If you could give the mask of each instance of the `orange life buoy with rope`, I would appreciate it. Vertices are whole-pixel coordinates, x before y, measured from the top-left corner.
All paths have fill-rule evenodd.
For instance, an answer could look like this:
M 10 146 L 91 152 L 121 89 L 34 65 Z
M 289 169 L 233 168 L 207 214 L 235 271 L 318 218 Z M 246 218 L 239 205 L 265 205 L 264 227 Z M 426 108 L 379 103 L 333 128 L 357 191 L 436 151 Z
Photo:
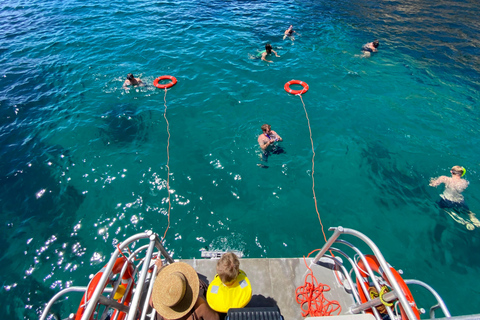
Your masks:
M 175 77 L 167 75 L 165 75 L 157 78 L 153 81 L 153 85 L 158 88 L 162 89 L 166 89 L 172 87 L 177 83 L 177 79 Z M 159 80 L 160 82 L 162 80 L 171 80 L 171 82 L 164 84 L 159 84 Z
M 401 276 L 394 268 L 390 266 L 390 270 L 394 276 L 396 280 L 407 299 L 417 319 L 420 319 L 420 314 L 412 295 L 410 290 Z M 360 285 L 359 281 L 362 281 L 367 290 L 369 289 L 368 279 L 367 281 L 368 276 L 365 265 L 361 259 L 357 264 L 361 275 L 363 279 L 356 278 L 357 287 L 362 303 L 368 302 L 368 300 Z M 366 255 L 365 258 L 372 271 L 379 273 L 387 283 L 388 281 L 376 257 L 372 255 Z M 402 319 L 408 319 L 408 318 L 401 304 L 400 309 Z M 384 293 L 380 293 L 380 299 L 383 301 L 382 297 Z
M 287 92 L 295 95 L 302 94 L 306 93 L 307 92 L 309 88 L 308 84 L 302 81 L 298 80 L 291 80 L 285 84 L 284 88 Z M 302 86 L 304 88 L 301 90 L 292 90 L 289 86 L 293 84 L 297 84 Z
M 107 263 L 92 279 L 88 285 L 87 290 L 84 294 L 82 298 L 81 302 L 75 316 L 75 320 L 81 320 L 82 317 L 85 311 L 86 306 L 88 302 L 91 298 L 104 272 L 107 265 Z M 124 279 L 133 279 L 133 267 L 129 261 L 124 257 L 119 257 L 116 261 L 112 270 L 113 275 L 120 273 L 125 263 L 128 263 L 129 265 L 122 278 L 122 285 Z M 132 284 L 125 300 L 125 306 L 126 304 L 126 300 L 130 300 L 127 302 L 130 303 L 131 295 L 133 284 Z M 120 313 L 120 316 L 124 316 L 118 319 L 123 319 L 126 313 Z M 93 318 L 93 312 L 89 319 L 92 320 Z M 121 304 L 121 297 L 119 301 Z M 106 287 L 105 283 L 104 289 Z

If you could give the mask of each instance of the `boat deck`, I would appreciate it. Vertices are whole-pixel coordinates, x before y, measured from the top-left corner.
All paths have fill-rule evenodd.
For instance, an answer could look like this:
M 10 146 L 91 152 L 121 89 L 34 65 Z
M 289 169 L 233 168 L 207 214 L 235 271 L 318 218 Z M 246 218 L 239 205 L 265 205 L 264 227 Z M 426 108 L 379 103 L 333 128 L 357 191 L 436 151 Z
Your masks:
M 296 296 L 295 292 L 297 287 L 304 285 L 305 281 L 305 277 L 308 271 L 303 258 L 282 258 L 256 259 L 242 258 L 240 261 L 240 267 L 247 275 L 252 286 L 252 298 L 247 307 L 278 307 L 281 313 L 285 319 L 303 319 L 300 306 L 296 301 Z M 312 269 L 315 277 L 319 283 L 330 285 L 331 290 L 325 293 L 325 298 L 331 301 L 335 300 L 339 302 L 342 308 L 341 314 L 349 314 L 349 309 L 354 303 L 352 295 L 348 293 L 344 286 L 339 283 L 332 264 L 328 263 L 328 259 L 322 258 L 319 264 L 313 265 Z M 182 260 L 182 261 L 191 265 L 200 275 L 201 279 L 209 283 L 213 280 L 215 274 L 217 259 L 194 259 Z M 307 261 L 308 266 L 312 260 L 310 257 Z

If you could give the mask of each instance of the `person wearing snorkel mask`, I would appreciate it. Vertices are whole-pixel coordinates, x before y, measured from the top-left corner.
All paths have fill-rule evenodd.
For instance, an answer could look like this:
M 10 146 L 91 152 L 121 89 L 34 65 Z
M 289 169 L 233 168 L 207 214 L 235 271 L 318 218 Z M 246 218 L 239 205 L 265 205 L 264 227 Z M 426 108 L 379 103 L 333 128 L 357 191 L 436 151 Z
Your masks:
M 438 202 L 439 207 L 443 209 L 456 221 L 465 225 L 468 230 L 472 230 L 476 227 L 480 227 L 480 222 L 476 217 L 474 213 L 470 211 L 464 200 L 462 193 L 468 186 L 469 182 L 463 178 L 466 172 L 465 168 L 461 166 L 453 166 L 450 171 L 452 177 L 444 176 L 439 176 L 441 177 L 431 179 L 429 185 L 433 187 L 438 187 L 441 183 L 445 184 L 445 191 L 439 196 L 442 198 Z M 457 214 L 467 213 L 470 219 L 470 223 Z
M 445 176 L 441 176 L 437 178 L 431 178 L 429 186 L 436 187 L 441 184 L 445 184 L 445 191 L 439 196 L 442 198 L 439 203 L 441 208 L 464 207 L 468 209 L 464 201 L 464 197 L 461 193 L 469 186 L 469 182 L 461 177 L 464 175 L 464 168 L 460 166 L 453 166 L 450 171 L 452 177 Z

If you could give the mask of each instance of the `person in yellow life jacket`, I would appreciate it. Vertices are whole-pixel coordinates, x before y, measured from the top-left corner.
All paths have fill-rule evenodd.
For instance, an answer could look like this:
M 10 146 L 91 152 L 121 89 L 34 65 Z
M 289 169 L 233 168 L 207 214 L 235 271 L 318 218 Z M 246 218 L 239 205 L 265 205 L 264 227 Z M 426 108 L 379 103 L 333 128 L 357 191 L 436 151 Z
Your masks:
M 217 263 L 216 270 L 217 274 L 210 284 L 207 291 L 207 302 L 212 309 L 218 312 L 227 313 L 230 308 L 243 308 L 250 302 L 252 295 L 252 290 L 250 282 L 245 273 L 245 272 L 239 269 L 240 262 L 237 256 L 231 252 L 223 254 Z

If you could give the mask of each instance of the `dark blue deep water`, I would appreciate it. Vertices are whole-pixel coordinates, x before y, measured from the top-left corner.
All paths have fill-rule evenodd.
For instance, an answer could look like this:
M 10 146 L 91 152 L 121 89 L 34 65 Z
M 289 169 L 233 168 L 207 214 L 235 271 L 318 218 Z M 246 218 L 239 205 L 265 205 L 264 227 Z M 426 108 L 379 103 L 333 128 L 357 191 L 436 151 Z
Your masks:
M 171 207 L 167 246 L 177 258 L 200 257 L 200 248 L 242 250 L 247 257 L 299 257 L 324 244 L 312 196 L 312 157 L 307 120 L 300 98 L 284 92 L 283 85 L 292 78 L 308 82 L 310 89 L 303 97 L 310 122 L 315 152 L 315 189 L 323 225 L 355 228 L 375 240 L 392 266 L 403 269 L 405 278 L 416 278 L 432 285 L 444 298 L 453 315 L 480 313 L 480 229 L 467 230 L 468 215 L 454 221 L 435 205 L 443 188 L 428 187 L 429 178 L 449 173 L 451 165 L 464 165 L 470 185 L 463 195 L 473 213 L 480 212 L 479 128 L 480 50 L 480 9 L 477 1 L 408 0 L 404 1 L 339 0 L 236 1 L 212 0 L 149 1 L 3 0 L 0 4 L 0 239 L 1 319 L 36 319 L 48 298 L 69 285 L 82 285 L 106 262 L 114 244 L 134 233 L 151 229 L 163 235 L 167 227 L 168 199 L 166 184 L 169 160 Z M 283 138 L 284 154 L 270 156 L 267 169 L 258 167 L 260 154 L 257 141 L 262 123 L 269 123 Z M 272 57 L 273 64 L 251 59 L 269 41 L 281 57 Z M 156 76 L 173 74 L 179 83 L 166 92 L 151 85 Z M 368 59 L 359 57 L 361 45 L 374 39 L 380 39 L 379 53 Z M 124 91 L 121 85 L 130 71 L 149 85 Z M 299 34 L 295 42 L 282 39 L 284 30 L 292 23 Z M 163 114 L 166 105 L 170 139 Z M 56 310 L 64 317 L 73 310 Z M 419 297 L 418 305 L 427 307 Z

